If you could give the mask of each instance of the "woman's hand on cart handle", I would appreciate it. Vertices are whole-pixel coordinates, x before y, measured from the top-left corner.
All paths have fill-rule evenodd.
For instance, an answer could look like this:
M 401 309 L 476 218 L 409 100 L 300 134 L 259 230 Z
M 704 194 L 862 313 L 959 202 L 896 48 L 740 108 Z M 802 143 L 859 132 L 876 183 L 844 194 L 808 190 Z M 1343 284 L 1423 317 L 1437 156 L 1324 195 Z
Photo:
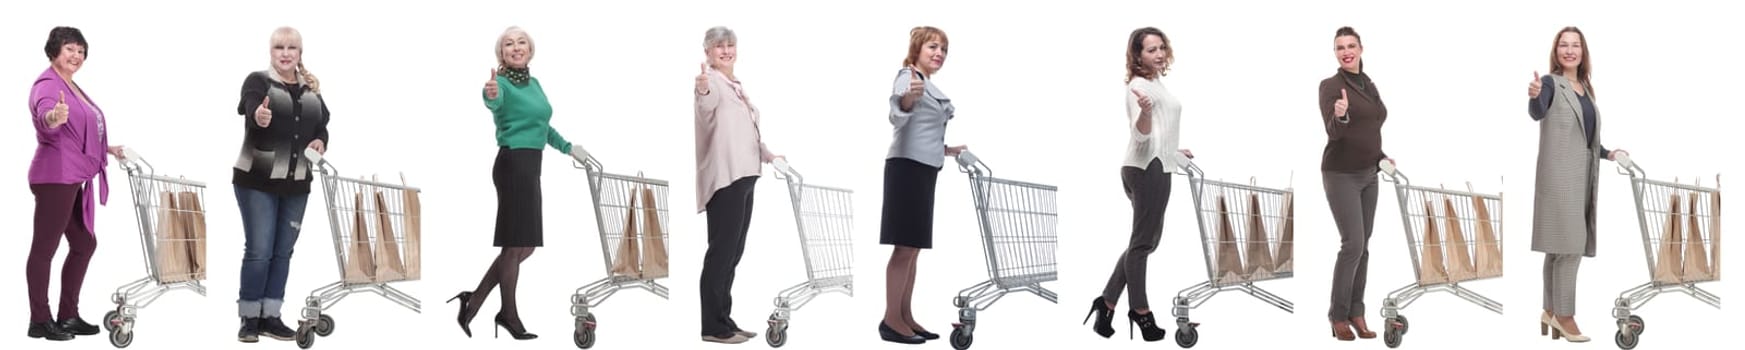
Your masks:
M 1391 176 L 1396 175 L 1396 164 L 1392 158 L 1385 158 L 1377 163 L 1378 165 L 1383 172 Z
M 1194 159 L 1195 157 L 1193 153 L 1190 149 L 1184 149 L 1186 148 L 1178 150 L 1180 153 L 1189 159 Z
M 968 150 L 968 145 L 959 145 L 957 146 L 947 146 L 944 151 L 945 155 L 955 157 L 963 153 Z
M 776 156 L 770 163 L 781 177 L 798 177 L 799 175 L 787 162 L 784 156 Z

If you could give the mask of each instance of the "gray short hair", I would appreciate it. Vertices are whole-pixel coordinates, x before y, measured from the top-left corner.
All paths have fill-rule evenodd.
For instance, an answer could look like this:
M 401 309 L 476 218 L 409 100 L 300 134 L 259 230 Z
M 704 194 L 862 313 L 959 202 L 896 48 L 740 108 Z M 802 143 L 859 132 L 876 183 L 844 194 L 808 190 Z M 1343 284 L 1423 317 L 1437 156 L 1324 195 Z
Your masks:
M 705 34 L 704 47 L 709 48 L 713 47 L 718 44 L 725 42 L 736 43 L 737 40 L 736 35 L 732 30 L 722 26 L 717 26 L 707 30 Z

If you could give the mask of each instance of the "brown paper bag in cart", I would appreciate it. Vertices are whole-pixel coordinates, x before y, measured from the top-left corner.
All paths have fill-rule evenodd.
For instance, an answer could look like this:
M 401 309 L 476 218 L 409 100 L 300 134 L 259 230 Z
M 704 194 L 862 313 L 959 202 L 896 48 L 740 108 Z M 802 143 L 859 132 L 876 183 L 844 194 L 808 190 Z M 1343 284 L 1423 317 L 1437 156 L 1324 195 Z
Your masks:
M 1243 269 L 1241 258 L 1238 254 L 1239 249 L 1233 229 L 1229 211 L 1224 197 L 1221 194 L 1218 198 L 1218 210 L 1220 218 L 1220 223 L 1216 241 L 1217 264 L 1215 269 L 1218 282 L 1223 283 L 1241 282 Z
M 1475 249 L 1475 264 L 1477 277 L 1482 278 L 1501 276 L 1503 272 L 1503 257 L 1500 251 L 1500 245 L 1492 228 L 1493 222 L 1490 217 L 1484 198 L 1474 196 L 1473 201 L 1476 219 L 1475 226 L 1475 234 L 1478 243 Z
M 1249 227 L 1246 245 L 1246 270 L 1251 280 L 1264 279 L 1272 277 L 1273 260 L 1271 256 L 1271 248 L 1268 242 L 1264 217 L 1259 198 L 1257 194 L 1249 194 Z
M 1468 251 L 1468 241 L 1462 229 L 1460 219 L 1450 198 L 1444 198 L 1444 219 L 1447 231 L 1447 241 L 1444 246 L 1448 276 L 1451 282 L 1467 281 L 1477 277 L 1476 268 Z
M 187 252 L 182 228 L 185 224 L 181 217 L 181 213 L 176 201 L 177 197 L 175 193 L 170 191 L 159 192 L 156 232 L 153 237 L 156 242 L 155 255 L 159 283 L 184 282 L 190 280 Z
M 405 209 L 403 214 L 404 226 L 404 268 L 405 280 L 417 281 L 421 279 L 420 271 L 421 263 L 421 205 L 418 191 L 406 190 L 403 197 Z M 403 173 L 401 176 L 402 184 L 406 184 Z
M 663 229 L 661 225 L 658 206 L 653 189 L 644 187 L 641 191 L 643 218 L 642 245 L 641 278 L 646 279 L 664 278 L 668 276 L 668 257 Z
M 205 280 L 207 271 L 206 256 L 206 227 L 203 207 L 198 194 L 194 192 L 180 192 L 177 205 L 180 210 L 183 226 L 181 230 L 184 236 L 186 245 L 190 278 L 194 280 Z
M 1294 220 L 1294 205 L 1293 193 L 1288 192 L 1284 194 L 1282 211 L 1283 225 L 1279 246 L 1275 258 L 1275 272 L 1282 273 L 1290 272 L 1294 269 L 1293 260 Z
M 353 225 L 351 225 L 350 244 L 344 245 L 348 253 L 342 280 L 346 283 L 357 284 L 370 283 L 374 281 L 375 263 L 372 254 L 372 246 L 368 238 L 369 228 L 367 222 L 368 217 L 365 213 L 365 203 L 363 199 L 363 193 L 358 193 L 355 199 Z
M 1680 201 L 1677 193 L 1671 195 L 1669 210 L 1660 245 L 1657 249 L 1658 255 L 1653 274 L 1653 281 L 1659 283 L 1680 283 L 1682 271 L 1682 252 L 1680 248 L 1682 244 L 1681 235 Z
M 1702 226 L 1698 211 L 1699 205 L 1698 200 L 1700 196 L 1694 193 L 1689 196 L 1689 212 L 1686 216 L 1688 220 L 1684 251 L 1683 273 L 1682 279 L 1687 282 L 1710 281 L 1714 278 L 1708 255 L 1707 247 L 1703 242 Z
M 1421 241 L 1419 284 L 1424 285 L 1439 284 L 1449 282 L 1447 272 L 1444 265 L 1443 248 L 1443 242 L 1440 238 L 1437 229 L 1436 217 L 1432 201 L 1425 201 L 1425 231 Z
M 401 258 L 398 239 L 395 235 L 393 226 L 394 220 L 384 194 L 377 190 L 374 194 L 378 230 L 378 238 L 375 245 L 375 260 L 376 266 L 374 279 L 377 283 L 405 280 L 405 268 Z
M 611 273 L 615 276 L 626 276 L 634 278 L 639 276 L 640 255 L 636 239 L 637 235 L 637 226 L 635 220 L 637 196 L 633 189 L 627 204 L 623 230 L 619 238 L 618 253 L 612 264 Z

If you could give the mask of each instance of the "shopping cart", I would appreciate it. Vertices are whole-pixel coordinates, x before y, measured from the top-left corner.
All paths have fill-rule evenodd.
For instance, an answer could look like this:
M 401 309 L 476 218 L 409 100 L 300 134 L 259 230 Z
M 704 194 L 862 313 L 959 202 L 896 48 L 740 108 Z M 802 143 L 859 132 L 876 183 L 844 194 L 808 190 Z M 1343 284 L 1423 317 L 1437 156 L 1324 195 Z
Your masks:
M 205 213 L 201 207 L 188 208 L 174 205 L 175 195 L 204 203 L 204 183 L 176 177 L 158 175 L 153 167 L 132 149 L 126 149 L 120 165 L 128 175 L 141 241 L 147 276 L 120 286 L 111 297 L 117 308 L 105 314 L 102 324 L 110 333 L 109 340 L 116 348 L 125 348 L 133 342 L 133 329 L 139 309 L 147 307 L 164 294 L 174 290 L 187 289 L 205 297 L 207 288 L 200 282 L 204 279 L 204 267 L 189 271 L 169 271 L 161 263 L 163 248 L 169 248 L 173 245 L 204 245 L 204 234 L 191 238 L 177 237 L 166 231 L 180 227 L 205 232 L 204 220 L 181 220 L 192 217 L 203 217 Z M 204 261 L 204 250 L 193 251 L 199 254 L 198 261 Z
M 406 194 L 422 192 L 418 188 L 363 179 L 343 177 L 334 166 L 319 153 L 310 149 L 305 151 L 305 157 L 314 167 L 323 189 L 336 261 L 341 280 L 313 290 L 305 301 L 294 339 L 299 348 L 307 349 L 313 346 L 317 336 L 329 336 L 335 328 L 334 318 L 324 313 L 349 295 L 363 293 L 377 294 L 414 312 L 421 313 L 420 300 L 390 285 L 392 283 L 412 280 L 375 278 L 375 271 L 367 272 L 373 278 L 361 281 L 354 277 L 356 272 L 348 272 L 348 268 L 367 265 L 373 271 L 377 260 L 373 257 L 375 249 L 391 240 L 393 247 L 407 247 L 408 226 L 420 218 L 408 215 Z M 360 250 L 371 250 L 368 261 L 358 260 Z M 394 236 L 391 232 L 399 232 L 404 234 Z
M 853 222 L 851 190 L 806 184 L 802 176 L 780 159 L 775 164 L 777 177 L 786 181 L 796 222 L 807 274 L 807 281 L 782 290 L 774 300 L 775 308 L 770 317 L 765 341 L 772 347 L 781 347 L 789 340 L 786 333 L 790 315 L 818 296 L 828 293 L 840 293 L 853 297 L 853 277 L 852 270 L 853 250 L 851 236 Z
M 1174 298 L 1172 313 L 1176 318 L 1175 342 L 1182 348 L 1191 348 L 1198 342 L 1197 323 L 1189 321 L 1189 311 L 1198 307 L 1219 293 L 1229 291 L 1240 291 L 1293 314 L 1293 303 L 1253 284 L 1259 282 L 1293 277 L 1291 239 L 1282 237 L 1292 230 L 1291 197 L 1294 190 L 1259 187 L 1251 183 L 1247 185 L 1206 179 L 1203 171 L 1184 155 L 1176 153 L 1176 160 L 1189 179 L 1209 279 L 1184 289 Z
M 664 299 L 668 297 L 668 289 L 656 281 L 666 277 L 664 270 L 649 276 L 647 268 L 638 264 L 629 264 L 630 271 L 615 270 L 615 262 L 622 258 L 641 262 L 653 257 L 666 260 L 668 236 L 663 229 L 658 235 L 648 235 L 645 229 L 627 233 L 626 225 L 657 220 L 659 227 L 666 228 L 669 221 L 667 206 L 668 186 L 666 181 L 637 176 L 620 175 L 604 172 L 603 167 L 596 159 L 589 157 L 573 165 L 586 173 L 600 238 L 607 277 L 577 288 L 571 298 L 571 312 L 575 319 L 574 343 L 580 348 L 587 349 L 595 344 L 596 317 L 591 311 L 617 292 L 628 289 L 644 289 Z M 660 248 L 654 253 L 641 249 L 629 252 L 619 249 L 623 244 L 638 244 L 638 242 L 660 244 Z M 649 198 L 649 200 L 637 200 L 633 197 Z
M 1720 309 L 1720 297 L 1696 285 L 1703 283 L 1719 281 L 1719 251 L 1712 249 L 1719 245 L 1719 175 L 1716 176 L 1716 188 L 1703 187 L 1699 183 L 1692 185 L 1648 179 L 1644 170 L 1626 156 L 1617 158 L 1619 173 L 1630 176 L 1651 281 L 1622 292 L 1616 300 L 1612 314 L 1618 326 L 1614 341 L 1622 350 L 1635 348 L 1645 327 L 1643 319 L 1633 313 L 1659 294 L 1672 293 L 1683 293 L 1716 308 Z M 1687 252 L 1696 255 L 1713 252 L 1713 264 L 1702 258 L 1683 257 Z M 1707 274 L 1693 273 L 1692 268 L 1707 268 Z M 1667 242 L 1662 235 L 1671 233 L 1675 241 Z M 1656 262 L 1666 262 L 1680 266 L 1661 266 Z M 1681 204 L 1687 204 L 1690 208 L 1680 208 Z M 1690 225 L 1680 229 L 1681 223 Z
M 1468 192 L 1434 187 L 1412 186 L 1408 177 L 1387 160 L 1379 162 L 1383 180 L 1394 182 L 1416 282 L 1387 294 L 1380 313 L 1387 321 L 1384 332 L 1384 344 L 1391 348 L 1399 347 L 1409 327 L 1407 317 L 1398 313 L 1425 294 L 1436 292 L 1446 292 L 1502 315 L 1503 304 L 1463 287 L 1461 283 L 1502 277 L 1501 257 L 1503 237 L 1503 202 L 1501 194 L 1475 193 L 1468 183 Z M 1443 254 L 1477 258 L 1442 260 Z M 1473 237 L 1467 237 L 1462 233 L 1471 233 Z
M 967 151 L 963 151 L 956 158 L 960 171 L 968 175 L 982 238 L 989 279 L 962 290 L 952 301 L 959 310 L 959 322 L 953 324 L 950 343 L 956 350 L 968 349 L 972 344 L 977 312 L 985 310 L 1007 294 L 1021 292 L 1031 293 L 1057 304 L 1058 295 L 1040 284 L 1057 280 L 1056 246 L 1058 241 L 1056 187 L 993 177 L 991 168 Z

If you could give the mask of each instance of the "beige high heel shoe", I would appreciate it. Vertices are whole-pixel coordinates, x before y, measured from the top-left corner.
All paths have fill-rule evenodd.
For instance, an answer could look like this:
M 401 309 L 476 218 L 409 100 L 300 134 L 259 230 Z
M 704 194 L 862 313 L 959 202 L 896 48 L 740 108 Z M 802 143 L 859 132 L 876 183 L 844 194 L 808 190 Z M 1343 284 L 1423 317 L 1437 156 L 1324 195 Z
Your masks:
M 1584 335 L 1578 334 L 1569 334 L 1557 320 L 1548 314 L 1542 316 L 1541 325 L 1542 336 L 1548 331 L 1553 340 L 1563 338 L 1569 342 L 1576 343 L 1588 342 L 1590 338 Z

